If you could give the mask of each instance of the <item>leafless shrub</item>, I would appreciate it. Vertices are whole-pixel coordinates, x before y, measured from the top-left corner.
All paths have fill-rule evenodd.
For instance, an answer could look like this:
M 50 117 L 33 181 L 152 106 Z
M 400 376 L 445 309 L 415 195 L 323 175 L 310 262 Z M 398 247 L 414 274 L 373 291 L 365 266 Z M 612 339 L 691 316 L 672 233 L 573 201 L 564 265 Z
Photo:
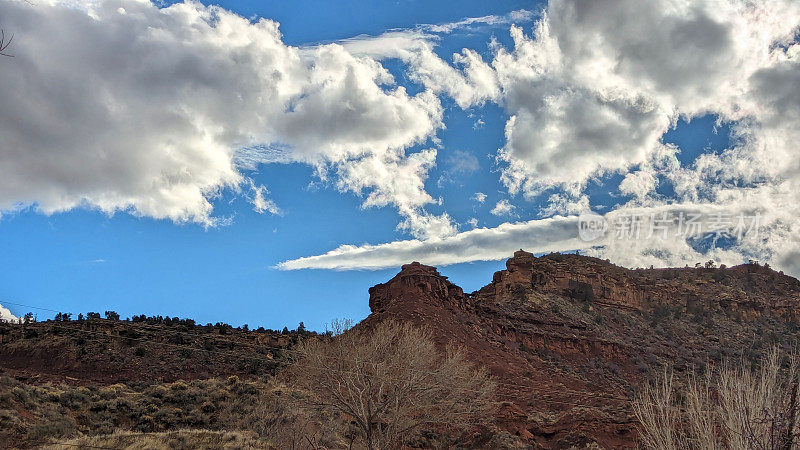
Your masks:
M 247 424 L 241 428 L 255 430 L 260 436 L 264 436 L 278 448 L 284 448 L 290 450 L 307 450 L 322 448 L 339 448 L 343 446 L 341 439 L 344 427 L 342 423 L 335 418 L 331 412 L 324 409 L 309 410 L 303 406 L 308 404 L 309 400 L 307 394 L 299 392 L 292 388 L 281 384 L 274 384 L 266 394 L 262 396 L 253 418 L 261 423 Z
M 297 362 L 294 368 L 299 384 L 311 393 L 314 406 L 335 410 L 353 424 L 359 434 L 352 434 L 352 440 L 361 439 L 368 449 L 393 448 L 418 437 L 426 430 L 461 432 L 468 430 L 478 422 L 491 416 L 496 385 L 484 371 L 474 369 L 459 350 L 451 349 L 443 354 L 436 350 L 430 331 L 392 322 L 384 322 L 372 330 L 351 330 L 334 338 L 307 341 L 301 345 L 302 359 Z
M 775 349 L 763 358 L 758 369 L 752 371 L 744 362 L 735 366 L 727 364 L 714 374 L 710 372 L 703 376 L 688 376 L 679 388 L 674 376 L 669 370 L 656 382 L 645 386 L 633 404 L 634 412 L 639 422 L 640 440 L 643 447 L 650 449 L 787 449 L 798 448 L 798 383 L 800 376 L 797 355 L 783 356 Z
M 336 336 L 342 334 L 352 328 L 354 324 L 352 320 L 347 318 L 342 319 L 334 318 L 330 324 L 325 325 L 325 335 Z
M 674 406 L 675 402 L 674 375 L 666 370 L 664 374 L 657 382 L 645 385 L 633 404 L 634 412 L 639 422 L 641 444 L 646 448 L 671 450 L 682 447 L 679 434 L 680 414 Z

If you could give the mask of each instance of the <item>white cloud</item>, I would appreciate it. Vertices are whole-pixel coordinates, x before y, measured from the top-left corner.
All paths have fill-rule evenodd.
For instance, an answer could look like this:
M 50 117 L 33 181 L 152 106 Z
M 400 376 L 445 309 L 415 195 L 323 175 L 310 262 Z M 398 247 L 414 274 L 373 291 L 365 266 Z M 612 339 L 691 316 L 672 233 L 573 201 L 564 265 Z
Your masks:
M 236 190 L 247 180 L 240 172 L 272 158 L 328 166 L 347 175 L 358 170 L 359 180 L 346 179 L 341 185 L 374 188 L 369 197 L 371 203 L 408 204 L 409 198 L 389 199 L 400 188 L 369 179 L 384 172 L 378 165 L 416 166 L 415 156 L 405 156 L 405 149 L 428 140 L 442 125 L 440 100 L 429 91 L 410 96 L 404 88 L 394 86 L 391 74 L 373 59 L 353 56 L 337 44 L 301 49 L 283 44 L 277 23 L 263 18 L 255 23 L 220 8 L 189 2 L 160 8 L 144 0 L 104 0 L 68 6 L 60 3 L 0 2 L 0 16 L 15 27 L 15 59 L 5 61 L 0 92 L 5 102 L 0 112 L 0 210 L 9 211 L 31 203 L 46 215 L 84 205 L 110 213 L 122 210 L 148 217 L 215 224 L 210 199 L 224 188 Z M 418 191 L 419 180 L 414 180 L 412 192 L 398 192 L 418 197 L 409 207 L 419 209 L 428 198 Z M 274 209 L 259 190 L 257 209 Z M 340 167 L 360 163 L 359 169 Z
M 554 217 L 546 219 L 514 224 L 504 224 L 494 228 L 478 228 L 439 239 L 397 241 L 385 244 L 356 246 L 344 245 L 325 254 L 306 257 L 280 263 L 277 268 L 284 270 L 294 270 L 311 268 L 344 270 L 359 269 L 375 269 L 391 267 L 398 267 L 411 261 L 419 261 L 425 264 L 436 265 L 443 265 L 480 260 L 496 260 L 506 258 L 521 247 L 538 252 L 561 251 L 577 248 L 580 244 L 577 235 L 577 218 Z
M 653 192 L 657 185 L 657 180 L 655 172 L 653 170 L 645 169 L 644 169 L 628 173 L 619 185 L 620 192 L 627 195 L 631 195 L 638 198 L 642 198 Z
M 416 210 L 412 210 L 407 212 L 401 210 L 401 214 L 405 215 L 406 219 L 397 226 L 398 230 L 407 230 L 411 235 L 421 239 L 440 238 L 444 238 L 453 235 L 457 232 L 457 227 L 452 218 L 449 214 L 445 213 L 438 215 L 431 214 L 424 211 Z
M 410 78 L 424 86 L 432 92 L 451 96 L 461 108 L 466 108 L 476 105 L 481 105 L 488 101 L 499 101 L 500 95 L 500 87 L 497 80 L 497 73 L 482 58 L 476 51 L 464 48 L 461 53 L 454 54 L 452 58 L 455 67 L 442 60 L 433 50 L 432 44 L 425 42 L 415 51 L 401 53 L 399 57 L 409 64 Z
M 496 25 L 529 22 L 535 18 L 535 13 L 531 11 L 522 9 L 516 10 L 504 15 L 492 15 L 477 17 L 466 18 L 459 21 L 436 25 L 425 25 L 421 28 L 427 31 L 437 33 L 451 33 L 454 31 L 476 25 Z
M 458 31 L 468 31 L 477 27 L 487 26 L 496 27 L 513 24 L 519 24 L 533 21 L 537 15 L 532 11 L 526 10 L 516 10 L 504 15 L 492 15 L 477 17 L 468 17 L 457 21 L 439 24 L 420 24 L 414 28 L 389 30 L 376 36 L 366 35 L 361 35 L 336 41 L 355 56 L 366 56 L 374 59 L 397 58 L 407 57 L 412 53 L 431 48 L 429 44 L 439 41 L 445 35 Z
M 644 239 L 631 243 L 608 242 L 591 248 L 549 235 L 552 222 L 536 221 L 463 232 L 430 244 L 413 241 L 401 241 L 382 245 L 340 248 L 326 254 L 284 263 L 284 268 L 315 267 L 347 268 L 349 256 L 356 267 L 386 267 L 419 258 L 444 264 L 490 258 L 483 239 L 491 238 L 499 260 L 520 246 L 536 251 L 579 248 L 629 266 L 692 264 L 711 258 L 727 263 L 739 263 L 749 258 L 765 261 L 799 275 L 800 228 L 800 157 L 795 148 L 800 138 L 800 48 L 796 34 L 800 26 L 800 2 L 777 0 L 761 2 L 719 1 L 616 0 L 605 2 L 553 0 L 531 34 L 512 26 L 513 48 L 498 47 L 490 65 L 466 50 L 457 55 L 457 68 L 443 62 L 421 45 L 410 51 L 411 75 L 433 91 L 451 95 L 461 107 L 468 108 L 490 101 L 503 105 L 510 117 L 506 125 L 506 143 L 498 154 L 503 182 L 511 193 L 519 192 L 530 196 L 557 187 L 541 214 L 573 213 L 590 206 L 585 190 L 588 179 L 611 171 L 624 174 L 619 193 L 635 196 L 631 204 L 621 206 L 615 215 L 635 211 L 691 210 L 736 212 L 758 207 L 764 228 L 760 240 L 705 250 L 681 239 L 661 240 Z M 681 167 L 675 155 L 676 148 L 660 143 L 662 135 L 682 116 L 689 118 L 710 113 L 732 123 L 732 147 L 717 154 L 703 154 L 689 167 Z M 525 238 L 505 231 L 532 228 L 551 238 L 546 245 L 527 245 Z M 659 175 L 672 183 L 675 198 L 663 199 L 655 193 Z M 506 209 L 502 201 L 495 207 L 498 213 Z
M 13 315 L 10 311 L 10 310 L 0 305 L 0 321 L 7 322 L 16 322 L 20 319 L 19 318 Z
M 551 0 L 546 13 L 529 38 L 518 28 L 513 28 L 514 48 L 510 51 L 501 48 L 492 64 L 497 71 L 507 109 L 512 116 L 506 127 L 507 142 L 499 157 L 508 163 L 503 179 L 512 192 L 519 190 L 534 194 L 555 183 L 581 182 L 597 171 L 624 170 L 633 165 L 644 163 L 659 147 L 659 138 L 679 114 L 690 116 L 712 112 L 734 119 L 757 113 L 747 96 L 752 76 L 764 68 L 772 66 L 782 53 L 773 45 L 792 36 L 800 18 L 798 2 L 775 1 L 746 4 L 734 1 L 699 1 L 683 2 L 618 0 L 604 3 Z M 630 179 L 625 188 L 633 188 L 634 179 Z
M 546 217 L 563 214 L 566 215 L 578 215 L 582 212 L 591 210 L 588 196 L 575 193 L 557 193 L 551 195 L 548 199 L 547 206 L 539 211 L 539 217 Z
M 281 210 L 274 201 L 265 196 L 270 193 L 264 185 L 257 186 L 253 185 L 252 188 L 253 196 L 251 201 L 253 205 L 253 210 L 259 213 L 267 213 L 275 215 L 281 215 L 282 211 Z
M 337 41 L 337 43 L 343 47 L 350 53 L 359 57 L 366 57 L 378 60 L 390 58 L 398 58 L 411 52 L 419 51 L 422 48 L 427 46 L 429 41 L 434 41 L 438 39 L 436 35 L 428 33 L 422 30 L 408 29 L 400 29 L 385 32 L 377 36 L 362 35 Z
M 409 231 L 414 237 L 427 237 L 448 235 L 455 232 L 455 226 L 448 214 L 443 214 L 438 216 L 427 213 L 421 207 L 436 201 L 426 192 L 424 184 L 429 170 L 435 165 L 437 149 L 427 149 L 405 156 L 398 154 L 375 155 L 351 160 L 337 166 L 338 188 L 343 191 L 351 191 L 359 194 L 368 192 L 363 204 L 364 208 L 395 205 L 404 220 L 398 228 Z
M 345 270 L 396 267 L 414 260 L 433 265 L 446 265 L 473 261 L 506 259 L 516 250 L 521 248 L 534 253 L 560 252 L 578 250 L 582 253 L 602 258 L 608 258 L 617 263 L 628 267 L 673 266 L 693 265 L 711 259 L 728 265 L 739 264 L 749 258 L 759 259 L 777 238 L 781 240 L 786 228 L 772 226 L 790 218 L 786 213 L 776 213 L 769 208 L 755 207 L 742 208 L 714 205 L 681 204 L 636 208 L 623 208 L 605 215 L 611 225 L 606 235 L 588 243 L 578 238 L 578 216 L 557 216 L 517 223 L 504 223 L 495 228 L 478 228 L 440 239 L 398 241 L 385 244 L 356 246 L 344 245 L 324 254 L 285 261 L 277 266 L 285 271 L 311 268 Z M 746 215 L 749 226 L 755 213 L 762 214 L 762 225 L 757 235 L 750 235 L 741 241 L 738 248 L 715 247 L 707 251 L 700 251 L 692 246 L 689 237 L 700 238 L 706 235 L 708 225 L 716 214 L 729 214 L 733 221 L 740 214 Z M 639 237 L 634 239 L 618 239 L 614 226 L 622 216 L 638 215 L 642 221 Z M 682 213 L 687 217 L 691 214 L 701 214 L 706 227 L 698 233 L 680 233 L 677 217 Z M 665 212 L 673 220 L 664 235 L 657 227 L 650 237 L 650 217 L 660 218 Z M 796 246 L 792 252 L 785 252 L 786 257 L 797 256 Z
M 472 197 L 473 200 L 480 204 L 484 203 L 487 197 L 488 196 L 484 193 L 480 192 L 476 192 Z
M 437 181 L 437 185 L 440 189 L 448 183 L 455 183 L 463 185 L 464 178 L 479 171 L 481 167 L 477 157 L 473 154 L 469 152 L 458 150 L 448 151 L 444 162 L 445 169 Z
M 457 23 L 388 32 L 378 37 L 359 37 L 338 43 L 296 49 L 283 43 L 276 23 L 265 19 L 255 23 L 217 7 L 188 3 L 159 8 L 144 0 L 102 0 L 66 6 L 56 3 L 0 2 L 0 17 L 15 26 L 15 59 L 5 60 L 0 115 L 0 211 L 14 211 L 32 204 L 46 214 L 86 205 L 110 213 L 122 210 L 150 217 L 215 224 L 210 199 L 226 188 L 241 193 L 253 182 L 241 172 L 265 163 L 301 162 L 313 165 L 324 180 L 329 175 L 338 189 L 364 196 L 364 208 L 393 206 L 402 217 L 399 227 L 418 239 L 365 247 L 344 246 L 328 254 L 301 259 L 308 267 L 385 267 L 416 253 L 444 263 L 506 256 L 517 247 L 565 249 L 571 238 L 562 236 L 556 218 L 460 232 L 449 214 L 430 215 L 424 206 L 438 202 L 424 188 L 429 173 L 444 150 L 422 149 L 444 126 L 440 95 L 448 95 L 467 110 L 493 101 L 507 110 L 506 141 L 497 156 L 507 190 L 532 196 L 556 187 L 542 215 L 572 214 L 590 205 L 584 187 L 593 176 L 616 171 L 625 175 L 618 191 L 636 197 L 627 207 L 661 208 L 664 200 L 654 195 L 658 176 L 670 181 L 676 194 L 672 202 L 699 208 L 723 207 L 734 210 L 753 205 L 763 207 L 767 232 L 762 243 L 727 249 L 721 259 L 753 256 L 800 270 L 795 258 L 800 252 L 800 157 L 795 147 L 800 138 L 800 46 L 796 42 L 800 3 L 790 0 L 743 2 L 736 0 L 614 0 L 606 2 L 552 0 L 531 33 L 512 26 L 513 48 L 506 49 L 493 42 L 494 57 L 487 62 L 473 49 L 464 49 L 447 62 L 433 51 L 439 37 L 459 28 L 528 20 L 533 16 L 467 19 Z M 674 149 L 659 142 L 664 132 L 680 118 L 709 113 L 732 123 L 734 145 L 718 154 L 702 154 L 690 168 L 678 165 Z M 657 261 L 676 263 L 699 256 L 686 242 L 651 246 L 604 246 L 601 253 L 630 264 Z M 398 57 L 408 65 L 409 77 L 425 88 L 411 96 L 378 61 Z M 280 211 L 261 185 L 249 191 L 256 211 Z M 552 245 L 518 234 L 529 228 L 559 238 Z M 504 199 L 491 212 L 511 215 L 513 206 Z M 485 240 L 493 240 L 500 247 L 487 250 Z
M 447 164 L 447 170 L 449 174 L 460 175 L 468 175 L 478 171 L 481 168 L 477 157 L 473 154 L 469 152 L 459 150 L 455 150 L 448 153 L 446 160 Z
M 492 214 L 496 216 L 508 216 L 513 215 L 516 209 L 514 205 L 510 204 L 507 199 L 503 199 L 498 201 L 494 207 L 490 212 Z
M 429 91 L 437 95 L 446 94 L 454 98 L 460 107 L 467 108 L 490 101 L 500 101 L 500 86 L 497 79 L 497 73 L 475 50 L 464 48 L 461 52 L 452 54 L 453 66 L 441 58 L 433 50 L 440 37 L 425 31 L 427 27 L 414 30 L 393 30 L 377 36 L 361 36 L 339 41 L 343 48 L 354 55 L 378 59 L 398 58 L 406 63 L 411 80 L 421 84 Z
M 505 126 L 506 144 L 497 158 L 508 165 L 501 178 L 512 193 L 521 192 L 532 195 L 554 185 L 574 182 L 581 183 L 600 170 L 621 170 L 646 159 L 670 124 L 669 117 L 654 104 L 642 97 L 631 97 L 621 93 L 606 95 L 575 86 L 565 85 L 551 86 L 529 86 L 513 88 L 505 99 L 513 115 Z

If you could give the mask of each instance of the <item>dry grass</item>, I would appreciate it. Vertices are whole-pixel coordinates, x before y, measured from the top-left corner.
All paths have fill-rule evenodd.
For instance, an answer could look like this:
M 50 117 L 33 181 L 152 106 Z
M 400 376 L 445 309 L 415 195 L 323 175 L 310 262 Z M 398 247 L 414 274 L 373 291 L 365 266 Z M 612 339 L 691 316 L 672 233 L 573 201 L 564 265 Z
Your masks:
M 687 449 L 791 449 L 800 447 L 798 437 L 798 384 L 800 373 L 797 355 L 783 356 L 775 349 L 762 359 L 760 367 L 752 369 L 743 363 L 737 365 L 725 364 L 718 371 L 701 376 L 690 376 L 679 384 L 669 370 L 656 382 L 645 386 L 634 402 L 634 411 L 639 423 L 641 446 L 650 449 L 680 450 Z
M 78 438 L 43 447 L 49 450 L 73 450 L 77 448 L 100 448 L 134 450 L 206 449 L 224 449 L 228 450 L 245 449 L 268 449 L 275 448 L 265 441 L 259 439 L 252 433 L 248 434 L 243 432 L 196 430 L 181 430 L 176 431 L 157 433 L 145 433 L 117 432 L 113 434 Z

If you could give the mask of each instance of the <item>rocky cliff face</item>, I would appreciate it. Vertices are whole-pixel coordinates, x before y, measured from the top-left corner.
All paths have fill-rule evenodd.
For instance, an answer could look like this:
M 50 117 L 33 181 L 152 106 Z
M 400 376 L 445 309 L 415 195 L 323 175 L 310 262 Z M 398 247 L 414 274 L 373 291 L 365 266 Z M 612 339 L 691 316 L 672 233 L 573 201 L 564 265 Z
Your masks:
M 497 424 L 526 443 L 553 449 L 596 445 L 615 449 L 635 445 L 636 429 L 629 402 L 641 382 L 661 370 L 665 362 L 686 371 L 722 359 L 744 356 L 754 358 L 773 345 L 796 346 L 800 340 L 797 323 L 800 281 L 755 264 L 730 268 L 626 269 L 598 259 L 575 255 L 554 254 L 538 257 L 520 250 L 505 264 L 508 269 L 495 273 L 491 283 L 470 295 L 446 279 L 435 268 L 415 263 L 405 265 L 394 279 L 369 289 L 371 314 L 362 326 L 382 320 L 404 320 L 432 328 L 440 345 L 455 343 L 465 347 L 475 362 L 488 368 L 500 380 L 500 398 L 504 403 Z
M 466 307 L 467 299 L 462 289 L 450 282 L 433 267 L 422 265 L 418 262 L 414 262 L 402 266 L 400 273 L 387 283 L 377 285 L 369 289 L 370 297 L 369 304 L 371 311 L 376 312 L 383 311 L 399 298 L 420 298 L 429 299 L 434 304 L 439 306 Z
M 470 296 L 476 300 L 502 303 L 517 300 L 530 293 L 558 295 L 599 305 L 642 311 L 668 306 L 690 311 L 698 305 L 714 307 L 719 306 L 745 319 L 764 315 L 781 316 L 794 315 L 798 312 L 795 307 L 800 301 L 800 282 L 796 279 L 755 264 L 724 268 L 639 269 L 629 270 L 598 259 L 576 255 L 552 254 L 538 258 L 521 250 L 506 262 L 507 270 L 496 272 L 491 283 Z

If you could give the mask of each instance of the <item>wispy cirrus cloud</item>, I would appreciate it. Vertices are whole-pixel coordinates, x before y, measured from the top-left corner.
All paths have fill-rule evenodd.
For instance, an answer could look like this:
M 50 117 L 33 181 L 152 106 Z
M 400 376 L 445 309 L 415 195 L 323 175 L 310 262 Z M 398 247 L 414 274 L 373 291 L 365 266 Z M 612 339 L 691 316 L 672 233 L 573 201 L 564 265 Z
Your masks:
M 448 34 L 458 30 L 470 29 L 471 27 L 488 25 L 495 26 L 515 24 L 519 24 L 533 21 L 538 14 L 533 11 L 521 9 L 502 15 L 490 15 L 478 17 L 472 17 L 453 22 L 440 24 L 422 25 L 419 28 L 425 31 L 436 33 L 443 33 Z
M 577 228 L 577 217 L 554 217 L 546 219 L 519 223 L 507 223 L 494 228 L 478 228 L 443 238 L 398 241 L 384 244 L 356 246 L 344 245 L 324 254 L 300 258 L 280 263 L 277 267 L 282 270 L 317 269 L 351 270 L 356 269 L 375 269 L 400 266 L 411 261 L 419 261 L 426 264 L 442 265 L 481 260 L 495 260 L 505 258 L 516 250 L 522 247 L 536 251 L 564 251 L 578 248 L 581 244 L 576 232 Z
M 506 216 L 512 216 L 517 208 L 509 202 L 508 199 L 502 199 L 496 203 L 490 212 L 493 215 L 501 217 Z
M 493 228 L 478 228 L 441 239 L 398 241 L 384 244 L 355 246 L 343 245 L 326 253 L 282 262 L 276 267 L 282 270 L 317 269 L 351 270 L 397 267 L 410 261 L 417 261 L 434 265 L 446 265 L 475 261 L 501 260 L 506 258 L 519 248 L 535 253 L 576 251 L 601 258 L 607 258 L 620 264 L 631 267 L 696 265 L 710 259 L 727 264 L 741 264 L 743 253 L 754 260 L 777 242 L 783 240 L 786 229 L 792 219 L 789 214 L 772 212 L 768 207 L 744 207 L 733 205 L 681 204 L 624 208 L 613 211 L 604 216 L 607 226 L 604 233 L 595 238 L 584 240 L 579 231 L 580 216 L 559 216 L 514 223 L 505 223 Z M 711 225 L 719 216 L 731 221 L 731 230 L 736 229 L 736 217 L 743 217 L 745 227 L 737 248 L 720 247 L 701 248 L 714 238 Z M 701 224 L 698 228 L 686 226 L 690 218 Z M 639 226 L 631 226 L 631 220 L 639 221 Z M 662 218 L 668 218 L 670 222 L 665 224 Z M 782 227 L 773 227 L 777 223 L 782 223 Z

